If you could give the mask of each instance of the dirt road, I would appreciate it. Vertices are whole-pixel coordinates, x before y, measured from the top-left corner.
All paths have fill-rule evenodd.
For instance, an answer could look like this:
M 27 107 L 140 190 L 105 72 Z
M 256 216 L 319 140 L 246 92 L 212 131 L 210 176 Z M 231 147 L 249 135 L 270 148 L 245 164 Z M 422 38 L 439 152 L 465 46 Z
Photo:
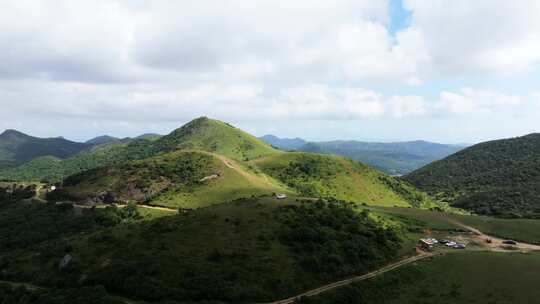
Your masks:
M 330 290 L 353 283 L 375 277 L 397 268 L 417 261 L 423 259 L 433 256 L 440 253 L 432 253 L 422 252 L 417 255 L 404 259 L 388 265 L 375 271 L 366 274 L 343 280 L 326 285 L 303 293 L 289 298 L 272 302 L 265 304 L 291 304 L 295 302 L 298 298 L 314 296 L 324 292 Z
M 356 282 L 372 278 L 397 268 L 425 258 L 445 253 L 450 251 L 443 250 L 441 251 L 427 253 L 423 251 L 418 255 L 404 259 L 384 267 L 380 269 L 366 274 L 332 283 L 303 293 L 286 299 L 272 302 L 265 304 L 292 304 L 299 298 L 312 296 Z M 464 224 L 456 220 L 447 218 L 448 221 L 460 227 L 473 233 L 476 239 L 481 245 L 483 250 L 508 252 L 523 251 L 540 251 L 540 246 L 526 243 L 518 243 L 515 245 L 506 245 L 502 243 L 503 239 L 490 236 L 473 227 Z M 491 239 L 491 243 L 486 242 L 487 239 Z
M 476 235 L 480 242 L 482 242 L 484 247 L 486 247 L 492 250 L 496 250 L 498 251 L 502 249 L 501 247 L 504 246 L 513 249 L 511 250 L 532 251 L 540 251 L 540 246 L 538 245 L 531 244 L 519 242 L 515 245 L 509 245 L 503 244 L 503 239 L 495 237 L 488 235 L 473 227 L 464 224 L 458 221 L 453 219 L 447 218 L 448 221 L 462 228 L 471 232 Z M 491 239 L 491 243 L 486 242 L 487 239 Z

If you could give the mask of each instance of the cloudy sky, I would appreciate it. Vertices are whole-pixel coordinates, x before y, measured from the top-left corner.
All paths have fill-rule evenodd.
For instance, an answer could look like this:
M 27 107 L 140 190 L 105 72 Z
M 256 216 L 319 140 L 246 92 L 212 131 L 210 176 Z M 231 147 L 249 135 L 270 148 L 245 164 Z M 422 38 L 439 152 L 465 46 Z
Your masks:
M 297 136 L 312 140 L 347 139 L 388 141 L 422 139 L 448 143 L 471 142 L 522 135 L 540 130 L 540 0 L 293 0 L 112 1 L 0 0 L 0 129 L 14 128 L 37 136 L 63 136 L 76 140 L 84 140 L 97 135 L 131 136 L 147 132 L 165 133 L 198 116 L 207 116 L 227 121 L 257 135 L 269 133 L 284 137 Z

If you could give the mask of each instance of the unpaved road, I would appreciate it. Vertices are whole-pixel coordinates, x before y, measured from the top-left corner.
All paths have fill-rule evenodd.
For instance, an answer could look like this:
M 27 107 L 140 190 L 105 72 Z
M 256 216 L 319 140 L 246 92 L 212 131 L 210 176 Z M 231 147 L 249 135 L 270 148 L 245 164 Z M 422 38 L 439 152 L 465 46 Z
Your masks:
M 380 275 L 397 268 L 425 258 L 443 254 L 449 251 L 445 250 L 432 252 L 422 252 L 415 256 L 407 258 L 386 266 L 375 271 L 362 275 L 332 283 L 323 286 L 303 293 L 289 298 L 264 304 L 291 304 L 301 297 L 309 297 L 356 282 L 372 278 Z M 531 244 L 518 242 L 517 245 L 506 245 L 502 243 L 503 239 L 490 236 L 473 227 L 464 224 L 456 220 L 447 218 L 448 221 L 473 233 L 481 244 L 483 250 L 503 252 L 528 251 L 540 251 L 540 246 Z M 492 239 L 491 243 L 486 242 L 487 239 Z M 506 246 L 513 249 L 506 249 L 502 246 Z
M 400 267 L 417 261 L 423 259 L 433 256 L 441 253 L 432 253 L 422 252 L 417 255 L 401 260 L 374 271 L 358 276 L 336 282 L 328 284 L 323 286 L 303 293 L 289 298 L 272 302 L 265 304 L 291 304 L 295 302 L 298 298 L 314 296 L 327 291 L 356 282 L 368 279 L 382 274 Z
M 447 218 L 448 221 L 462 228 L 471 232 L 477 236 L 484 247 L 487 247 L 488 249 L 500 251 L 502 246 L 508 247 L 514 250 L 529 251 L 540 251 L 540 246 L 538 245 L 531 244 L 519 242 L 515 245 L 509 245 L 503 244 L 503 239 L 495 237 L 488 235 L 473 227 L 464 224 L 458 221 L 453 219 Z M 487 239 L 491 239 L 491 243 L 486 242 Z M 508 251 L 507 249 L 503 251 Z

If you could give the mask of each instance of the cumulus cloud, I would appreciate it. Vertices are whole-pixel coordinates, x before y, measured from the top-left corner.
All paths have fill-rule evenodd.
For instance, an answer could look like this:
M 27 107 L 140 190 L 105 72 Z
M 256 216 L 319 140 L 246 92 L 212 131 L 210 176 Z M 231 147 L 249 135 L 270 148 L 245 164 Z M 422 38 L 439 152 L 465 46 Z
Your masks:
M 430 58 L 430 69 L 441 74 L 491 73 L 508 74 L 530 70 L 534 68 L 540 60 L 540 20 L 539 16 L 540 8 L 540 2 L 535 0 L 518 0 L 514 1 L 498 0 L 455 0 L 450 3 L 444 0 L 425 1 L 421 0 L 405 0 L 406 7 L 412 11 L 410 30 L 417 32 Z
M 491 90 L 477 90 L 469 88 L 465 88 L 457 93 L 445 91 L 441 92 L 439 99 L 434 108 L 444 113 L 455 114 L 464 114 L 476 112 L 500 110 L 505 108 L 518 106 L 522 103 L 523 97 L 515 95 L 511 95 Z
M 121 128 L 169 123 L 172 127 L 201 114 L 228 120 L 265 121 L 287 120 L 308 121 L 398 121 L 439 117 L 457 117 L 524 107 L 534 94 L 525 91 L 513 94 L 475 87 L 491 87 L 489 81 L 500 75 L 511 77 L 516 73 L 534 73 L 540 60 L 540 2 L 531 0 L 504 1 L 500 0 L 477 0 L 434 1 L 403 0 L 411 15 L 406 27 L 390 33 L 388 1 L 360 0 L 306 0 L 290 1 L 272 0 L 179 1 L 136 1 L 100 0 L 85 2 L 64 0 L 48 1 L 4 0 L 0 13 L 0 46 L 3 60 L 0 66 L 0 116 L 3 126 L 11 127 L 36 121 L 52 125 L 61 121 L 64 130 L 74 123 L 92 127 L 102 124 Z M 467 83 L 471 74 L 486 80 L 480 85 Z

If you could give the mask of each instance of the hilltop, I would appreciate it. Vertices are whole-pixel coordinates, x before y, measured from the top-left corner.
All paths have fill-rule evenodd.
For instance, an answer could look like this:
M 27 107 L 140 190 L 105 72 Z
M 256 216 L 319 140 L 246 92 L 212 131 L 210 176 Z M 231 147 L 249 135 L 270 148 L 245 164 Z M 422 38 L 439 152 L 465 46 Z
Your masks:
M 90 147 L 88 144 L 73 142 L 60 137 L 54 138 L 39 138 L 27 135 L 21 132 L 14 130 L 7 130 L 0 134 L 0 168 L 17 165 L 41 156 L 49 156 L 57 158 L 64 159 L 76 154 Z
M 160 151 L 173 151 L 179 149 L 194 149 L 217 153 L 233 159 L 245 161 L 263 156 L 279 153 L 281 152 L 273 148 L 259 139 L 231 125 L 221 121 L 211 119 L 204 117 L 200 117 L 190 122 L 178 129 L 156 141 L 155 147 Z
M 504 216 L 517 216 L 536 217 L 540 216 L 540 198 L 538 194 L 540 190 L 540 134 L 532 134 L 521 137 L 486 142 L 472 146 L 444 159 L 426 166 L 406 176 L 405 179 L 421 189 L 449 202 L 455 206 L 471 210 L 477 213 Z

